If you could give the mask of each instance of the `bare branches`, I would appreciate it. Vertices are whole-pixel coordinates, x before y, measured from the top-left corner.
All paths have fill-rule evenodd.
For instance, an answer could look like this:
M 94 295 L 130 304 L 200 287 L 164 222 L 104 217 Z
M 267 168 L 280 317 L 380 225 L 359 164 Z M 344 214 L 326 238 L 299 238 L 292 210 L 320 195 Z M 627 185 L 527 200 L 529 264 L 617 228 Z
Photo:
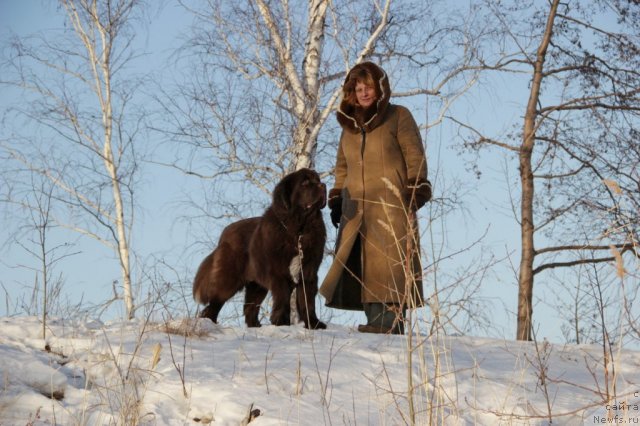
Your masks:
M 436 126 L 444 120 L 445 114 L 477 80 L 477 75 L 483 68 L 479 44 L 485 35 L 479 27 L 440 19 L 436 3 L 397 4 L 389 0 L 377 2 L 358 1 L 337 5 L 325 0 L 296 3 L 288 1 L 228 2 L 213 0 L 206 5 L 190 10 L 196 19 L 192 37 L 183 52 L 188 52 L 189 68 L 194 71 L 182 81 L 174 94 L 166 92 L 158 98 L 164 106 L 167 126 L 157 129 L 169 137 L 177 153 L 172 160 L 159 162 L 201 178 L 239 183 L 248 194 L 259 188 L 268 188 L 284 174 L 295 168 L 314 167 L 320 171 L 331 168 L 337 142 L 336 123 L 331 120 L 341 96 L 341 83 L 347 71 L 356 63 L 365 60 L 378 61 L 389 73 L 398 86 L 393 95 L 409 100 L 424 96 L 437 97 L 438 115 L 429 123 L 422 124 L 422 128 Z
M 12 161 L 28 172 L 39 174 L 55 188 L 53 199 L 67 209 L 65 218 L 58 212 L 56 223 L 100 241 L 116 253 L 120 267 L 127 317 L 132 318 L 134 311 L 130 257 L 130 237 L 133 224 L 133 184 L 140 160 L 136 147 L 142 121 L 133 114 L 129 113 L 134 84 L 116 77 L 131 58 L 131 41 L 133 36 L 129 29 L 139 4 L 137 0 L 113 1 L 60 0 L 71 30 L 56 39 L 53 31 L 43 37 L 16 41 L 9 64 L 12 70 L 3 83 L 25 91 L 24 107 L 10 111 L 17 117 L 26 117 L 36 130 L 25 128 L 15 130 L 27 144 L 3 143 L 1 147 Z
M 502 142 L 501 141 L 492 139 L 482 135 L 481 132 L 467 124 L 461 122 L 455 118 L 448 116 L 447 118 L 451 121 L 457 124 L 462 128 L 467 130 L 476 135 L 476 139 L 467 145 L 481 146 L 479 145 L 491 145 L 495 146 L 514 152 L 519 152 L 520 148 L 517 146 Z
M 623 251 L 632 250 L 634 249 L 634 245 L 630 243 L 628 244 L 606 245 L 568 245 L 564 246 L 548 247 L 541 249 L 535 249 L 536 255 L 552 252 L 568 251 L 581 250 L 609 250 L 613 247 Z
M 520 175 L 520 208 L 516 218 L 521 228 L 521 252 L 518 338 L 530 338 L 534 276 L 549 270 L 612 262 L 615 258 L 595 254 L 611 246 L 590 243 L 606 239 L 623 253 L 638 253 L 630 244 L 638 233 L 640 224 L 632 212 L 640 196 L 640 176 L 631 175 L 624 170 L 635 170 L 639 161 L 634 125 L 640 115 L 640 74 L 637 69 L 639 49 L 631 34 L 635 34 L 633 26 L 623 20 L 618 20 L 614 31 L 607 23 L 607 19 L 589 11 L 594 2 L 585 8 L 570 8 L 557 0 L 543 6 L 513 5 L 509 13 L 495 7 L 491 8 L 503 27 L 504 44 L 520 54 L 508 56 L 511 66 L 527 65 L 531 73 L 522 129 L 505 139 L 487 136 L 473 126 L 454 121 L 468 136 L 467 147 L 475 149 L 488 146 L 519 154 L 517 168 Z M 624 182 L 619 185 L 624 191 L 614 191 L 605 183 L 610 180 Z M 535 249 L 533 234 L 549 246 L 541 249 Z M 524 25 L 531 25 L 531 36 L 519 29 Z M 620 5 L 608 5 L 606 12 L 615 12 Z M 517 13 L 524 13 L 527 19 L 516 19 Z

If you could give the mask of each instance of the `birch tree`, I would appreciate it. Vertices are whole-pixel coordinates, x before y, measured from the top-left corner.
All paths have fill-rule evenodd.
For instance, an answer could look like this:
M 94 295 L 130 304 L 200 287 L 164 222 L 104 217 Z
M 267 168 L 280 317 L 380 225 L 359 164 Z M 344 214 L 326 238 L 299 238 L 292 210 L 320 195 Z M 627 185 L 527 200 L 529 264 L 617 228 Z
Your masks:
M 483 68 L 500 67 L 500 55 L 483 57 L 483 46 L 492 38 L 494 26 L 484 22 L 486 16 L 466 4 L 462 6 L 446 1 L 361 0 L 342 2 L 315 0 L 292 2 L 287 0 L 193 1 L 184 0 L 180 3 L 194 15 L 193 29 L 179 54 L 183 77 L 176 92 L 162 91 L 159 97 L 166 113 L 161 132 L 167 136 L 176 153 L 164 162 L 202 180 L 202 191 L 191 195 L 191 206 L 207 221 L 197 238 L 213 238 L 211 219 L 223 219 L 218 223 L 260 212 L 275 183 L 288 172 L 304 167 L 316 168 L 329 185 L 339 137 L 335 114 L 341 95 L 341 86 L 349 69 L 365 60 L 376 62 L 389 74 L 394 102 L 409 106 L 426 136 L 428 129 L 441 123 L 455 101 L 476 83 Z M 205 245 L 209 248 L 215 242 L 206 240 Z
M 377 62 L 390 74 L 395 97 L 423 106 L 430 101 L 439 109 L 429 117 L 423 116 L 424 108 L 415 112 L 423 129 L 438 124 L 455 99 L 475 83 L 481 69 L 490 65 L 481 61 L 479 51 L 488 37 L 488 25 L 471 25 L 467 20 L 473 11 L 451 8 L 447 2 L 423 2 L 363 0 L 336 3 L 326 0 L 312 0 L 300 2 L 256 0 L 232 2 L 210 0 L 205 3 L 181 2 L 194 16 L 193 34 L 180 52 L 187 60 L 188 78 L 183 82 L 179 93 L 163 93 L 162 100 L 168 112 L 165 131 L 176 145 L 176 160 L 167 163 L 206 180 L 228 181 L 269 191 L 273 183 L 288 172 L 303 167 L 314 167 L 324 172 L 332 167 L 338 136 L 333 118 L 341 93 L 341 85 L 348 69 L 365 59 Z M 230 211 L 239 204 L 237 199 L 225 206 Z
M 629 253 L 638 256 L 637 242 L 639 226 L 637 211 L 640 189 L 638 171 L 637 127 L 640 110 L 640 41 L 637 24 L 640 8 L 637 2 L 562 2 L 555 0 L 538 9 L 526 4 L 524 11 L 531 14 L 529 19 L 516 19 L 517 15 L 495 7 L 494 11 L 507 30 L 510 39 L 521 51 L 514 59 L 515 69 L 529 72 L 527 101 L 519 140 L 506 141 L 483 136 L 472 140 L 471 147 L 492 146 L 505 149 L 517 157 L 520 196 L 517 220 L 521 230 L 520 261 L 518 271 L 517 340 L 532 340 L 534 280 L 545 270 L 616 261 L 618 254 Z M 522 22 L 531 22 L 531 27 L 522 32 Z M 536 245 L 534 235 L 542 241 L 545 246 Z
M 21 91 L 24 102 L 16 104 L 9 116 L 30 124 L 25 128 L 17 130 L 1 148 L 27 172 L 37 172 L 55 186 L 54 201 L 67 208 L 51 218 L 56 223 L 100 241 L 115 252 L 119 265 L 126 318 L 133 318 L 135 309 L 131 259 L 131 233 L 134 209 L 134 185 L 139 163 L 139 134 L 142 128 L 142 113 L 131 105 L 139 82 L 126 78 L 125 70 L 134 53 L 131 46 L 134 35 L 132 23 L 141 9 L 141 2 L 137 0 L 60 0 L 59 6 L 65 15 L 65 28 L 12 41 L 1 82 Z M 27 134 L 32 125 L 36 130 Z

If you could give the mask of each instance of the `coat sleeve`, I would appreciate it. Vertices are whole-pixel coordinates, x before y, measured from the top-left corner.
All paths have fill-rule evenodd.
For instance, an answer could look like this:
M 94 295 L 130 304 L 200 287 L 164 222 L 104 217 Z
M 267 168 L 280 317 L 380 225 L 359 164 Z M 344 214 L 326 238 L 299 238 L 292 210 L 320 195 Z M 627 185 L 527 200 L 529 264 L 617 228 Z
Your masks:
M 343 150 L 343 146 L 344 134 L 341 136 L 337 152 L 337 156 L 335 170 L 335 180 L 334 189 L 340 189 L 344 188 L 344 184 L 346 179 L 347 173 L 347 165 L 345 156 Z
M 398 106 L 399 110 L 398 119 L 398 132 L 397 136 L 407 168 L 407 176 L 410 181 L 426 181 L 427 177 L 427 169 L 426 156 L 418 127 L 411 113 L 404 107 Z

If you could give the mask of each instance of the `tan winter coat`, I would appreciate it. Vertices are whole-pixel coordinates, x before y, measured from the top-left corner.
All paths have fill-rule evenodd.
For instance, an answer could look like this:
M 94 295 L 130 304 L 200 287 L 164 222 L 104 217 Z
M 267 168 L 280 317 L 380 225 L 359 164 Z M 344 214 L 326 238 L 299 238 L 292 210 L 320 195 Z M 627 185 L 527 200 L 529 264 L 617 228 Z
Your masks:
M 334 260 L 319 291 L 327 301 L 327 306 L 343 309 L 363 310 L 362 303 L 376 302 L 401 303 L 410 308 L 423 305 L 420 256 L 417 223 L 413 221 L 413 235 L 407 236 L 412 209 L 407 208 L 406 188 L 417 181 L 426 182 L 426 158 L 418 128 L 409 110 L 402 106 L 389 104 L 390 86 L 385 72 L 374 63 L 366 62 L 356 66 L 369 67 L 382 93 L 372 111 L 364 115 L 366 122 L 359 126 L 357 117 L 364 114 L 343 100 L 338 113 L 338 120 L 343 129 L 337 153 L 334 194 L 340 192 L 342 200 L 342 214 Z M 406 270 L 412 271 L 413 277 L 406 277 Z

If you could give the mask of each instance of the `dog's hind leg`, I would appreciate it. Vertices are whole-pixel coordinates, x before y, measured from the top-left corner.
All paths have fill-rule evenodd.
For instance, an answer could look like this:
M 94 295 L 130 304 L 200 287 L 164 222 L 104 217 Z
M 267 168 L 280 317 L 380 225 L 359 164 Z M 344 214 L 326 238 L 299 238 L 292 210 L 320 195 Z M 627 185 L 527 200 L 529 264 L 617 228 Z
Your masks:
M 253 281 L 246 284 L 244 309 L 245 321 L 248 327 L 260 327 L 259 315 L 260 307 L 268 292 L 268 290 Z
M 221 309 L 223 308 L 224 302 L 220 303 L 215 301 L 211 301 L 202 311 L 199 316 L 203 318 L 208 318 L 215 323 L 217 323 L 217 318 Z
M 238 292 L 242 290 L 244 283 L 241 273 L 238 269 L 237 260 L 241 254 L 234 251 L 231 245 L 223 240 L 215 251 L 204 260 L 199 268 L 194 281 L 194 297 L 197 302 L 207 306 L 201 312 L 200 316 L 204 318 L 208 318 L 217 323 L 218 316 L 225 303 Z

